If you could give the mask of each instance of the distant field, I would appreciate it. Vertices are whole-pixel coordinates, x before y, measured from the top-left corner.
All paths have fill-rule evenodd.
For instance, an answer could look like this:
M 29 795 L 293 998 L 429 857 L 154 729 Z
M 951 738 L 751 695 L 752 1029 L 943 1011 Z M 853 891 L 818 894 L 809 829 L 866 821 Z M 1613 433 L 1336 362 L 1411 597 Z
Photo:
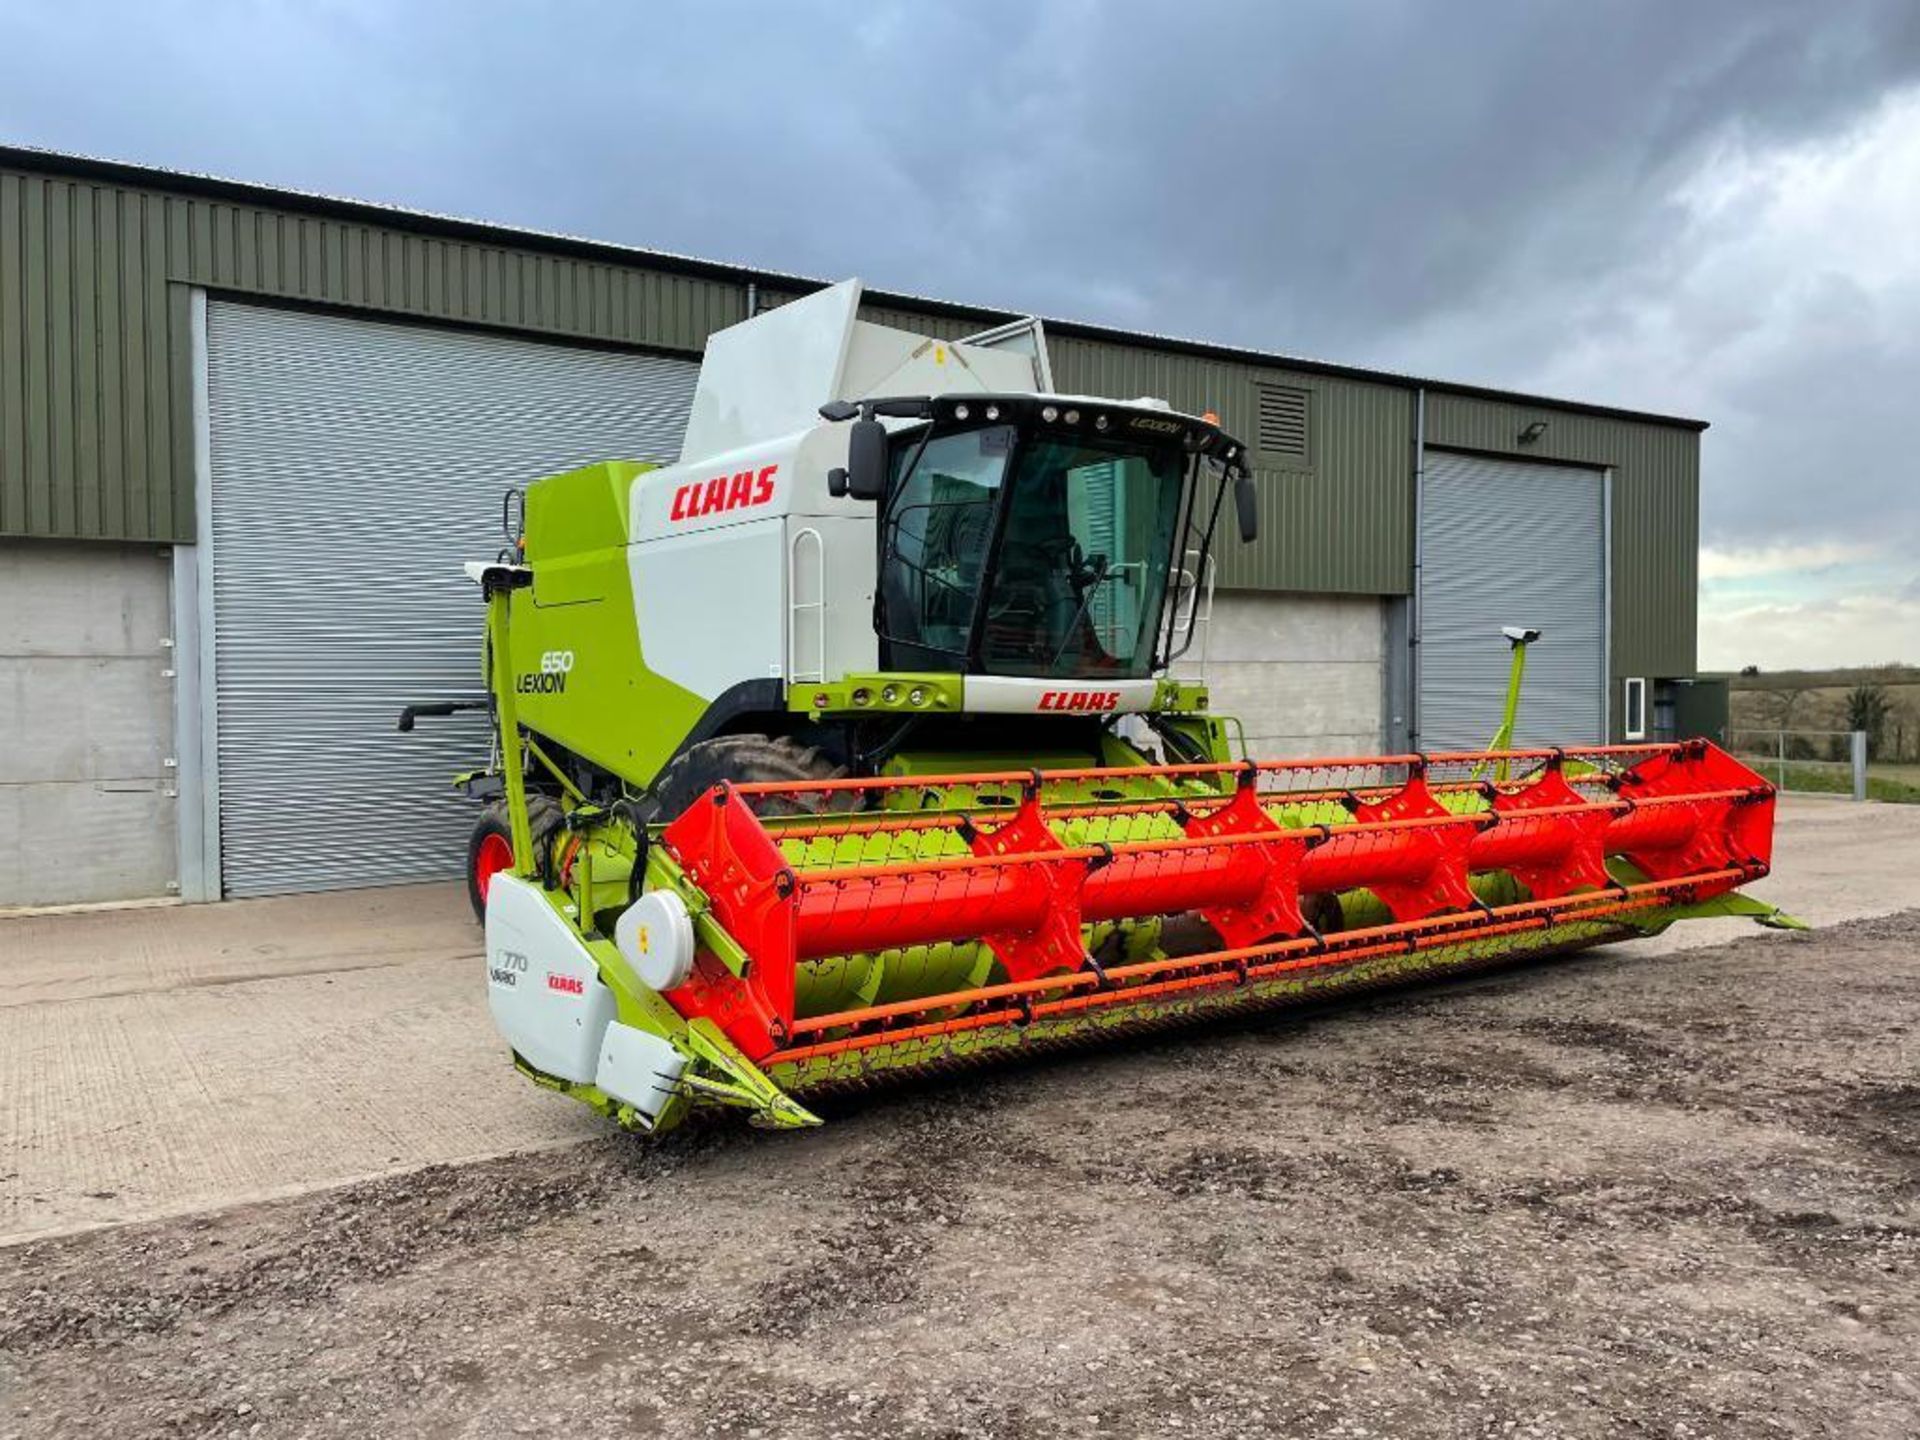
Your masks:
M 1789 760 L 1783 769 L 1773 757 L 1748 753 L 1738 757 L 1786 791 L 1846 794 L 1852 793 L 1851 767 L 1845 762 L 1810 762 Z M 1920 804 L 1920 764 L 1886 764 L 1875 762 L 1868 766 L 1867 791 L 1869 799 L 1895 803 Z
M 1850 670 L 1824 671 L 1780 671 L 1751 676 L 1738 675 L 1731 677 L 1731 683 L 1739 689 L 1758 690 L 1789 688 L 1832 688 L 1845 689 L 1863 683 L 1878 683 L 1890 686 L 1920 685 L 1920 671 L 1908 668 L 1885 672 Z
M 1869 683 L 1883 687 L 1890 705 L 1872 770 L 1873 778 L 1896 790 L 1912 787 L 1920 775 L 1920 671 L 1907 666 L 1874 670 L 1788 671 L 1730 678 L 1730 729 L 1735 743 L 1761 751 L 1767 748 L 1759 733 L 1784 729 L 1791 736 L 1798 735 L 1823 758 L 1833 742 L 1829 737 L 1805 732 L 1842 731 L 1848 728 L 1848 695 L 1855 688 Z M 1791 785 L 1786 788 L 1849 789 L 1844 769 L 1832 784 Z M 1890 794 L 1881 798 L 1915 799 L 1919 797 Z M 1811 780 L 1820 772 L 1817 766 L 1807 776 Z M 1789 758 L 1790 771 L 1797 762 Z

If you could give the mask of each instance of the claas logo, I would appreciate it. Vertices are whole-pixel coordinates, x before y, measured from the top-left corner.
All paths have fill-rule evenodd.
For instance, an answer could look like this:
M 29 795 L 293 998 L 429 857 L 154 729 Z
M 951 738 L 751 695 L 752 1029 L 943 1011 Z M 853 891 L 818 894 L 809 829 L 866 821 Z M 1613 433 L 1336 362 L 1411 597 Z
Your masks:
M 1074 690 L 1070 691 L 1047 691 L 1042 693 L 1036 709 L 1044 711 L 1105 712 L 1117 709 L 1121 698 L 1120 692 L 1111 690 L 1095 691 Z
M 762 505 L 772 499 L 777 465 L 769 465 L 757 471 L 747 470 L 681 485 L 674 491 L 669 517 L 674 522 L 735 509 Z

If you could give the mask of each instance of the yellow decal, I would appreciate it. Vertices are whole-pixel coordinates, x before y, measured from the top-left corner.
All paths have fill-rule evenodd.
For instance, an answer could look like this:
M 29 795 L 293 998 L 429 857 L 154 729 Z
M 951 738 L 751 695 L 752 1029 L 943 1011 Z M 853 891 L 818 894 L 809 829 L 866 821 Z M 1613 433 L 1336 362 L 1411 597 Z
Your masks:
M 644 954 L 651 954 L 650 930 L 648 926 L 642 924 L 637 927 L 637 940 L 640 951 Z
M 945 364 L 946 353 L 944 347 L 940 346 L 935 346 L 935 356 L 936 364 Z

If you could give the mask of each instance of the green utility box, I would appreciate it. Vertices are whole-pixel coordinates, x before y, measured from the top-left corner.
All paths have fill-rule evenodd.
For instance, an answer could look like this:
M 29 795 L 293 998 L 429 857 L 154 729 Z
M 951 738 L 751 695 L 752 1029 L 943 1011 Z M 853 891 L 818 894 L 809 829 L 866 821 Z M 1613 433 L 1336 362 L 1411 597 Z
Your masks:
M 1730 707 L 1730 681 L 1722 676 L 1698 676 L 1674 681 L 1674 739 L 1706 738 L 1718 744 L 1724 743 L 1729 723 Z

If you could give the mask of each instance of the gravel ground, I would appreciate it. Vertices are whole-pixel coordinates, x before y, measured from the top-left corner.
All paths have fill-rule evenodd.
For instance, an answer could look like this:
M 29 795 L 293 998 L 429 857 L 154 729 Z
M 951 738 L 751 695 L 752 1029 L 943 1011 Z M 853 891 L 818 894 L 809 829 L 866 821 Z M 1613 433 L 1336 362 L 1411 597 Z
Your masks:
M 26 1436 L 567 1434 L 958 1437 L 1342 1435 L 1914 1436 L 1920 1416 L 1920 911 L 1803 936 L 1769 935 L 1658 959 L 1622 949 L 1073 1061 L 977 1075 L 837 1107 L 827 1128 L 796 1137 L 711 1125 L 653 1143 L 625 1138 L 0 1251 L 0 1434 Z

